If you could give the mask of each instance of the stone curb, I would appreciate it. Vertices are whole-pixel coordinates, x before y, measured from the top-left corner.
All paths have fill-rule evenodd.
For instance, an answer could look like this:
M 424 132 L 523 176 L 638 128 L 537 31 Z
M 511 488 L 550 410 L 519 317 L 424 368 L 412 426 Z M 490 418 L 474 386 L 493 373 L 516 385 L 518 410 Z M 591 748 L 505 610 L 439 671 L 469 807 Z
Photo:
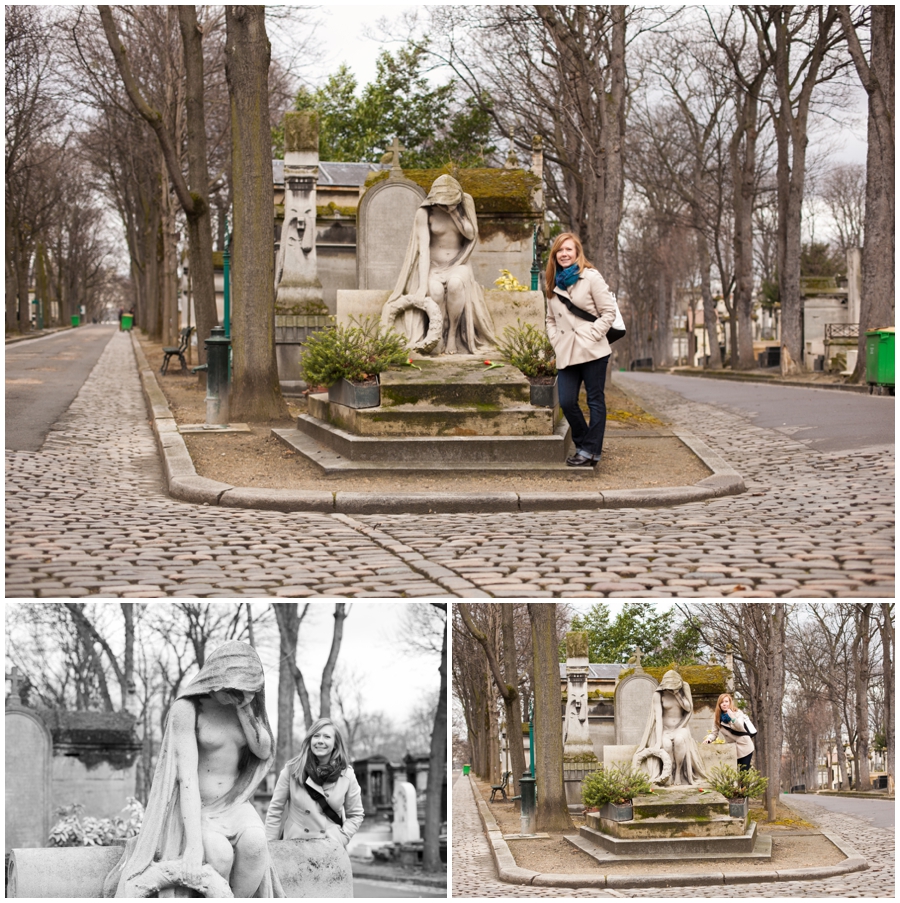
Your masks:
M 686 431 L 672 431 L 713 473 L 693 486 L 614 490 L 589 492 L 579 491 L 566 494 L 543 492 L 454 493 L 450 492 L 417 493 L 403 492 L 391 493 L 335 491 L 307 491 L 237 487 L 197 475 L 186 445 L 164 395 L 133 330 L 130 334 L 137 363 L 142 389 L 161 456 L 169 494 L 176 499 L 192 503 L 237 508 L 290 512 L 364 514 L 488 513 L 674 506 L 742 493 L 747 490 L 740 475 L 702 441 Z
M 518 867 L 489 808 L 475 787 L 470 776 L 466 776 L 491 850 L 500 881 L 511 884 L 578 889 L 583 888 L 625 888 L 699 886 L 776 882 L 823 879 L 868 869 L 867 860 L 835 835 L 825 831 L 820 832 L 847 857 L 844 862 L 834 866 L 801 868 L 729 874 L 716 871 L 688 875 L 680 874 L 637 876 L 593 874 L 556 874 L 540 873 Z
M 685 369 L 672 369 L 668 370 L 654 371 L 676 376 L 688 376 L 729 381 L 742 381 L 791 387 L 835 390 L 869 394 L 869 385 L 833 383 L 806 382 L 789 380 L 752 373 L 733 373 L 729 371 L 701 371 Z

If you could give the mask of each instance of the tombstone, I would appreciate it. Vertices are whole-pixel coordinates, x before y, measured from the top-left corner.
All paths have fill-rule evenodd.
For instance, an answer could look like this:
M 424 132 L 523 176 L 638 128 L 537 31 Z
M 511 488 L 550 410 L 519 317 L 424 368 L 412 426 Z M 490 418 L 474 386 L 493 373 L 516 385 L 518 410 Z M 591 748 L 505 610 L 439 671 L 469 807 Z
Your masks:
M 318 171 L 318 122 L 316 114 L 308 112 L 291 112 L 285 114 L 284 207 L 285 211 L 276 263 L 276 310 L 282 313 L 307 313 L 310 305 L 321 305 L 323 301 L 322 287 L 317 274 L 316 243 L 316 186 Z
M 53 744 L 50 732 L 40 717 L 16 701 L 7 700 L 5 719 L 5 849 L 42 847 L 47 844 L 50 827 L 51 807 L 51 773 Z
M 416 791 L 413 785 L 405 781 L 398 781 L 395 786 L 393 797 L 393 812 L 392 839 L 394 843 L 406 843 L 421 840 L 417 815 Z
M 617 684 L 615 691 L 615 744 L 619 746 L 624 745 L 635 745 L 639 743 L 645 726 L 651 701 L 658 682 L 643 670 L 640 663 L 641 653 L 639 649 L 635 653 L 634 673 L 626 677 Z
M 427 193 L 418 184 L 404 177 L 399 162 L 401 147 L 395 137 L 391 147 L 392 164 L 389 178 L 370 187 L 361 198 L 357 212 L 357 286 L 360 291 L 393 289 L 398 279 L 406 250 L 406 239 L 411 231 L 416 211 Z

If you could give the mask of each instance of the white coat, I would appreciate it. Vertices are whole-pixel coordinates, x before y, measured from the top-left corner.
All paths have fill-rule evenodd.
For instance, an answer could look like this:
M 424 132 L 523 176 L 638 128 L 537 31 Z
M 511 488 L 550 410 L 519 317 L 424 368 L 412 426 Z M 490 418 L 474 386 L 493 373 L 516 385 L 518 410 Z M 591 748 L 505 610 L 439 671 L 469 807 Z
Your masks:
M 547 302 L 546 327 L 547 334 L 556 354 L 556 362 L 558 369 L 602 358 L 609 355 L 611 351 L 606 335 L 615 318 L 616 309 L 613 297 L 604 279 L 596 269 L 586 267 L 580 274 L 577 282 L 567 292 L 557 287 Z M 590 322 L 570 312 L 562 300 L 562 296 L 568 297 L 574 305 L 597 317 L 596 321 Z
M 325 835 L 325 828 L 333 824 L 321 812 L 318 805 L 289 773 L 289 768 L 285 766 L 278 778 L 268 810 L 265 827 L 268 840 L 321 837 Z M 361 790 L 352 767 L 347 767 L 332 786 L 324 789 L 307 776 L 306 783 L 324 795 L 329 806 L 338 814 L 343 816 L 343 825 L 339 830 L 349 839 L 358 831 L 365 814 L 361 799 Z
M 733 719 L 727 726 L 723 724 L 718 728 L 714 724 L 708 739 L 714 740 L 720 736 L 726 743 L 735 744 L 737 757 L 742 758 L 754 752 L 755 746 L 752 738 L 745 733 L 732 733 L 727 727 L 732 727 L 739 732 L 744 732 L 748 731 L 748 724 L 752 729 L 752 724 L 747 716 L 739 711 L 727 713 Z

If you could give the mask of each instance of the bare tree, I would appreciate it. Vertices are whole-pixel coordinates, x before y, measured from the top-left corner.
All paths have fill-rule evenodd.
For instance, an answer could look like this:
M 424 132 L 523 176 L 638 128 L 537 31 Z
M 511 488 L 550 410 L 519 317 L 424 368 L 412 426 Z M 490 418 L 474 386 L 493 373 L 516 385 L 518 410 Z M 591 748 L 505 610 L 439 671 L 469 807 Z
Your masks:
M 852 647 L 852 656 L 857 726 L 856 763 L 856 790 L 868 790 L 870 786 L 869 753 L 870 749 L 869 716 L 869 687 L 871 674 L 870 665 L 870 645 L 873 633 L 872 616 L 874 603 L 844 603 L 852 606 L 855 628 L 855 635 Z
M 880 603 L 880 616 L 878 624 L 882 645 L 882 674 L 884 689 L 884 722 L 886 767 L 888 775 L 888 793 L 893 795 L 895 780 L 895 765 L 894 761 L 895 749 L 894 697 L 895 679 L 894 671 L 895 663 L 895 642 L 894 603 Z
M 272 168 L 268 105 L 268 71 L 271 53 L 265 26 L 265 6 L 227 6 L 225 66 L 231 104 L 232 154 L 234 196 L 234 262 L 233 383 L 230 413 L 233 419 L 260 422 L 288 419 L 289 413 L 281 393 L 275 354 L 273 222 L 272 197 Z
M 135 79 L 125 48 L 118 35 L 110 6 L 98 6 L 106 36 L 131 103 L 156 134 L 169 176 L 188 221 L 191 278 L 200 336 L 206 338 L 218 321 L 216 307 L 212 265 L 212 251 L 206 146 L 206 132 L 203 95 L 203 60 L 200 31 L 194 7 L 178 6 L 178 13 L 183 43 L 186 74 L 188 154 L 189 185 L 182 171 L 178 143 L 174 131 L 174 122 L 166 123 L 163 114 L 148 102 Z M 198 343 L 200 360 L 204 360 L 205 352 L 202 343 Z
M 844 256 L 851 248 L 862 248 L 865 211 L 865 198 L 866 186 L 865 167 L 860 164 L 840 164 L 832 167 L 825 173 L 819 195 L 833 221 L 836 234 L 836 244 Z
M 447 749 L 447 657 L 448 619 L 446 603 L 431 603 L 432 606 L 444 614 L 443 635 L 439 668 L 440 674 L 440 687 L 437 707 L 435 711 L 429 751 L 429 768 L 426 789 L 426 800 L 423 863 L 427 870 L 437 871 L 441 869 L 439 839 L 440 835 L 442 802 L 446 777 Z
M 563 740 L 561 727 L 562 697 L 559 669 L 559 638 L 557 634 L 557 615 L 555 603 L 528 603 L 528 612 L 531 623 L 534 661 L 534 724 L 536 753 L 535 757 L 537 801 L 536 826 L 537 831 L 560 832 L 572 830 L 573 826 L 567 805 L 563 775 Z
M 869 7 L 871 40 L 867 60 L 860 36 L 865 23 L 852 17 L 848 5 L 836 6 L 851 57 L 868 98 L 865 237 L 863 250 L 859 353 L 854 379 L 862 379 L 866 357 L 865 332 L 894 323 L 895 136 L 894 115 L 894 78 L 895 6 L 874 4 Z

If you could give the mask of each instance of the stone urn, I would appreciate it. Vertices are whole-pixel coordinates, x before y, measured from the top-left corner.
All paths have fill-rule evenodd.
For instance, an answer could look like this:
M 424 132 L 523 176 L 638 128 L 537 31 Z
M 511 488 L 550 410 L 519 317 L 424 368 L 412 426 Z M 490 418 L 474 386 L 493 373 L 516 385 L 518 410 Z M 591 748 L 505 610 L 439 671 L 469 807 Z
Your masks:
M 342 379 L 328 387 L 329 402 L 352 408 L 365 408 L 376 407 L 380 405 L 380 384 L 378 380 L 372 384 L 360 385 L 352 383 L 345 379 Z

